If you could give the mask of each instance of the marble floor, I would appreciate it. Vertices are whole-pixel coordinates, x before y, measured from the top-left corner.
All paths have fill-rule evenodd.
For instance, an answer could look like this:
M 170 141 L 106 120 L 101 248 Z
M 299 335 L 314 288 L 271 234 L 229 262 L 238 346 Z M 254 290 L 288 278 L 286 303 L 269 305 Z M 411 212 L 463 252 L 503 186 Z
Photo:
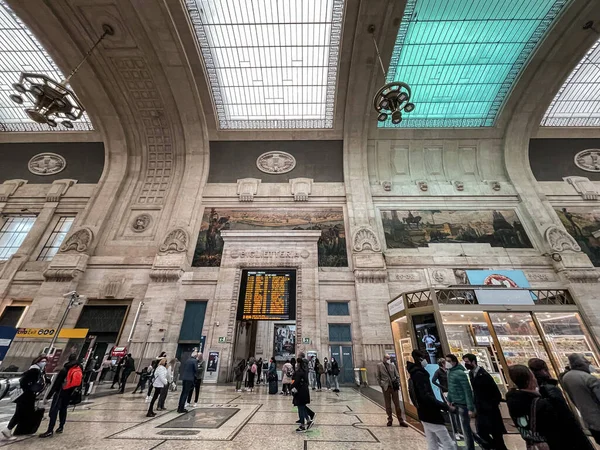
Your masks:
M 311 407 L 317 414 L 314 428 L 303 434 L 295 433 L 297 413 L 288 396 L 268 395 L 266 386 L 257 387 L 254 392 L 235 393 L 232 386 L 204 385 L 202 389 L 200 403 L 187 414 L 181 416 L 175 412 L 179 392 L 170 392 L 166 402 L 167 410 L 150 419 L 146 417 L 147 404 L 143 401 L 146 396 L 135 394 L 112 395 L 89 400 L 68 413 L 68 419 L 64 434 L 43 440 L 36 437 L 22 437 L 12 442 L 0 441 L 0 445 L 11 448 L 48 450 L 69 448 L 90 449 L 164 450 L 192 448 L 196 449 L 245 450 L 252 448 L 280 450 L 379 450 L 400 449 L 423 450 L 427 448 L 424 436 L 414 428 L 400 428 L 396 422 L 393 427 L 386 427 L 386 415 L 381 406 L 351 388 L 342 389 L 340 393 L 311 391 Z M 0 426 L 5 426 L 11 412 L 11 405 L 3 402 L 0 406 Z M 510 450 L 525 449 L 519 436 L 511 436 Z M 45 431 L 47 418 L 39 429 Z

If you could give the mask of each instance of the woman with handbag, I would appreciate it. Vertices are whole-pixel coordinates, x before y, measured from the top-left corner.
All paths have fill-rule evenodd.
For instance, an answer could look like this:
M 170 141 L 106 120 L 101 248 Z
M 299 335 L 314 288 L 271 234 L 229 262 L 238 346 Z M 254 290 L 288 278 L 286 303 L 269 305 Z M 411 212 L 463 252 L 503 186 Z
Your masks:
M 510 415 L 526 444 L 528 450 L 590 450 L 594 448 L 582 431 L 577 432 L 571 428 L 567 434 L 564 428 L 564 423 L 569 419 L 566 415 L 571 413 L 563 408 L 558 408 L 552 399 L 542 397 L 538 390 L 538 384 L 535 377 L 528 367 L 523 365 L 509 366 L 509 375 L 516 387 L 506 394 L 506 399 Z
M 299 353 L 295 371 L 293 376 L 292 387 L 293 405 L 297 406 L 299 418 L 298 422 L 299 426 L 295 431 L 299 433 L 305 432 L 313 426 L 315 413 L 310 411 L 307 406 L 310 402 L 309 377 L 308 361 L 305 358 L 304 353 Z
M 153 417 L 157 415 L 154 413 L 153 408 L 155 403 L 160 396 L 162 389 L 168 389 L 168 372 L 166 367 L 168 358 L 164 357 L 159 360 L 158 364 L 154 372 L 152 380 L 152 385 L 154 389 L 153 397 L 152 397 L 146 417 Z
M 10 420 L 6 429 L 2 430 L 2 434 L 5 439 L 10 440 L 16 439 L 12 436 L 14 428 L 14 435 L 32 434 L 36 432 L 43 416 L 43 409 L 39 410 L 42 414 L 36 413 L 36 399 L 39 393 L 43 391 L 45 387 L 44 376 L 44 369 L 48 359 L 43 355 L 34 360 L 31 367 L 20 377 L 18 390 L 11 398 L 16 405 L 15 412 Z
M 277 374 L 275 358 L 271 357 L 267 374 L 267 380 L 269 384 L 269 394 L 274 395 L 272 394 L 277 394 L 278 390 L 278 376 Z

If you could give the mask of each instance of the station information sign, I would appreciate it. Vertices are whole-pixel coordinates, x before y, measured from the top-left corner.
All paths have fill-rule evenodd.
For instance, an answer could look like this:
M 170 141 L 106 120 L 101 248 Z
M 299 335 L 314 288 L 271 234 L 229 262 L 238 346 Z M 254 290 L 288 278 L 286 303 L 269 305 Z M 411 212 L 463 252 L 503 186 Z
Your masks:
M 244 270 L 242 274 L 237 319 L 242 320 L 294 320 L 296 315 L 296 275 L 295 270 Z

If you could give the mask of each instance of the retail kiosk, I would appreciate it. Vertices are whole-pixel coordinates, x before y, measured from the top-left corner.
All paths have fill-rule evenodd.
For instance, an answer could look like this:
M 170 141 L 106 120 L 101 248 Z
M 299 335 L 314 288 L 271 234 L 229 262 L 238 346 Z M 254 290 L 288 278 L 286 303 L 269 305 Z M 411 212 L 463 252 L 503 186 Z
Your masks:
M 427 353 L 429 362 L 427 369 L 432 376 L 438 368 L 437 359 L 451 352 L 460 359 L 464 353 L 477 354 L 480 365 L 490 372 L 504 395 L 509 387 L 508 366 L 516 364 L 526 364 L 533 357 L 544 359 L 556 377 L 568 363 L 568 355 L 575 352 L 585 354 L 596 367 L 600 366 L 596 340 L 588 330 L 585 318 L 568 290 L 554 289 L 531 289 L 478 286 L 467 285 L 436 289 L 428 289 L 403 293 L 388 303 L 388 308 L 401 378 L 402 393 L 407 412 L 416 417 L 416 410 L 408 397 L 406 362 L 412 361 L 411 351 L 417 348 Z M 433 388 L 439 398 L 439 389 Z

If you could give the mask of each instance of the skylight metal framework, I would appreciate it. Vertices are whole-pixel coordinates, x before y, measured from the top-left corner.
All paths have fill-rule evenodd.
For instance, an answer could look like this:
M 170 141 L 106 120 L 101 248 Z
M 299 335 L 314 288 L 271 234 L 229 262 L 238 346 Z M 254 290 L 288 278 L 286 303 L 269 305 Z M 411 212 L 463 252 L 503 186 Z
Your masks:
M 598 40 L 587 53 L 569 76 L 551 103 L 540 125 L 551 127 L 600 127 L 600 40 Z
M 412 101 L 416 106 L 415 110 L 398 125 L 393 125 L 390 120 L 378 123 L 380 127 L 426 128 L 489 127 L 493 125 L 514 83 L 548 30 L 570 0 L 408 0 L 398 33 L 388 72 L 387 81 L 403 81 L 412 87 Z
M 47 125 L 37 123 L 30 119 L 25 112 L 23 106 L 13 103 L 8 97 L 15 92 L 11 84 L 18 82 L 21 72 L 30 72 L 44 74 L 58 81 L 64 80 L 64 76 L 60 70 L 36 38 L 25 25 L 9 7 L 4 0 L 0 0 L 0 131 L 24 132 L 29 131 L 48 131 L 59 132 L 60 128 L 53 128 Z M 82 118 L 73 123 L 73 130 L 87 131 L 94 129 L 88 117 L 85 113 Z
M 220 129 L 333 128 L 335 97 L 344 7 L 344 0 L 186 0 L 187 9 L 195 30 L 206 70 Z

